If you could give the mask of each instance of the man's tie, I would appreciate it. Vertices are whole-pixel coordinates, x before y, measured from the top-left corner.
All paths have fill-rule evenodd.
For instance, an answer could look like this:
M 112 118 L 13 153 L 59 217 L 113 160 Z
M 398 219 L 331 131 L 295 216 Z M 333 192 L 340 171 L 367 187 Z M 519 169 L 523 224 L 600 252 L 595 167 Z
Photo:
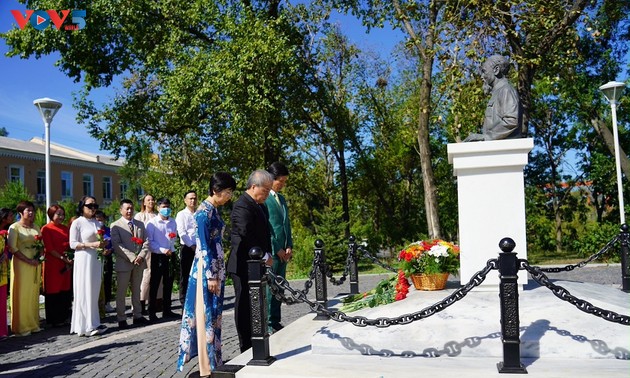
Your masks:
M 132 236 L 135 236 L 134 231 L 134 226 L 132 221 L 129 221 L 128 224 L 130 230 L 132 234 Z
M 274 193 L 275 194 L 272 194 L 274 198 L 280 207 L 282 208 L 281 202 L 280 201 L 278 195 Z

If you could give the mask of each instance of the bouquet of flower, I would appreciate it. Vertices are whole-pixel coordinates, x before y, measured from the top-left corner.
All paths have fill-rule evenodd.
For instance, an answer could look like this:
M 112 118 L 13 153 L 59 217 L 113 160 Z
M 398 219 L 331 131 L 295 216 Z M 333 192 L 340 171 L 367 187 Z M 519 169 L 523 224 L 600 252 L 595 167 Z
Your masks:
M 397 276 L 380 281 L 374 289 L 364 293 L 347 296 L 342 300 L 343 304 L 340 310 L 343 312 L 349 312 L 356 311 L 363 308 L 368 307 L 372 308 L 381 305 L 391 303 L 405 299 L 409 291 L 409 282 L 405 277 L 403 272 L 399 271 Z
M 63 254 L 71 263 L 74 259 L 74 250 L 70 249 L 69 246 L 69 242 L 66 246 L 66 250 Z M 71 269 L 72 269 L 72 264 L 65 263 L 67 264 L 61 269 L 60 273 L 62 274 Z
M 99 228 L 97 231 L 97 239 L 99 242 L 103 242 L 104 241 L 105 229 L 103 228 Z M 102 248 L 97 248 L 97 251 L 99 259 L 101 259 L 103 254 L 104 249 Z
M 413 242 L 399 253 L 400 267 L 407 277 L 413 274 L 428 274 L 443 273 L 458 274 L 460 264 L 459 255 L 459 247 L 453 243 L 438 239 L 433 240 Z
M 136 237 L 132 237 L 131 240 L 135 243 L 136 247 L 135 255 L 137 256 L 140 252 L 143 244 L 145 242 L 140 238 Z
M 7 230 L 0 230 L 0 277 L 4 276 L 8 271 L 6 273 L 4 268 L 6 264 L 5 261 L 7 261 L 9 257 L 8 256 L 8 248 L 6 248 L 6 237 L 8 234 Z
M 175 238 L 177 237 L 177 233 L 173 232 L 169 232 L 168 235 L 167 235 L 170 241 L 171 245 L 171 249 L 174 253 L 175 251 Z
M 35 240 L 33 244 L 33 248 L 35 248 L 36 252 L 34 259 L 38 261 L 39 265 L 45 261 L 43 240 L 42 236 L 38 234 L 34 238 Z

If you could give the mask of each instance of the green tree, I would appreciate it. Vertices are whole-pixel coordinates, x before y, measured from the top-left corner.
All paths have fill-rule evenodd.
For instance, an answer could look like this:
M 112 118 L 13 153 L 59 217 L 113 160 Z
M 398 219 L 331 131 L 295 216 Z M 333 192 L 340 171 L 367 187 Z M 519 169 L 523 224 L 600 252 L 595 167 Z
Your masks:
M 34 197 L 30 194 L 28 192 L 22 183 L 18 181 L 8 181 L 0 191 L 0 207 L 2 207 L 14 210 L 19 202 L 24 201 L 34 201 Z

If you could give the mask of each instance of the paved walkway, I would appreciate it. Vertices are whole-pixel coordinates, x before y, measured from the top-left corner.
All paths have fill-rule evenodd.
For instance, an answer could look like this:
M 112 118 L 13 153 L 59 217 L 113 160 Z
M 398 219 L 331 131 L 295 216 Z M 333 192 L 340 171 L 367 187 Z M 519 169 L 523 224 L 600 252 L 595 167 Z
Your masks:
M 109 314 L 104 322 L 109 328 L 108 332 L 101 336 L 89 337 L 81 337 L 69 334 L 69 327 L 51 328 L 27 337 L 12 337 L 0 343 L 0 377 L 179 377 L 198 376 L 196 358 L 187 364 L 183 372 L 176 372 L 180 321 L 160 321 L 149 326 L 118 331 L 115 314 Z M 551 278 L 589 282 L 620 287 L 621 283 L 621 269 L 618 265 L 592 265 L 570 272 L 554 274 Z M 233 313 L 234 297 L 233 287 L 226 287 L 225 310 L 223 316 L 223 354 L 226 361 L 235 357 L 239 354 Z M 305 303 L 290 306 L 282 305 L 283 323 L 288 324 L 309 313 L 310 309 Z M 361 275 L 360 280 L 360 291 L 367 291 L 387 275 Z M 338 287 L 328 283 L 328 294 L 331 298 L 342 292 L 349 292 L 349 281 Z M 305 285 L 303 281 L 291 281 L 291 287 L 302 289 Z M 174 310 L 178 313 L 182 312 L 174 295 Z M 314 288 L 311 288 L 308 297 L 314 299 Z

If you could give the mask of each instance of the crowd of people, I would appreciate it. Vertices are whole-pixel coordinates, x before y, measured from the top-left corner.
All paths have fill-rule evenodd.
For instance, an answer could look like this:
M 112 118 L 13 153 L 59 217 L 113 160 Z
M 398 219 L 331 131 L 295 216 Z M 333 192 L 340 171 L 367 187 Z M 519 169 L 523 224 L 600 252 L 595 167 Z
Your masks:
M 127 329 L 126 294 L 131 292 L 131 315 L 133 325 L 140 326 L 156 321 L 158 312 L 162 312 L 162 318 L 181 318 L 178 370 L 193 357 L 199 356 L 200 376 L 209 376 L 214 369 L 222 364 L 221 345 L 222 313 L 226 275 L 233 279 L 235 294 L 235 321 L 241 352 L 251 348 L 251 311 L 249 297 L 247 262 L 250 249 L 257 246 L 265 252 L 264 261 L 277 275 L 285 276 L 287 263 L 292 257 L 291 227 L 285 198 L 279 192 L 285 187 L 289 172 L 284 164 L 275 162 L 266 170 L 256 170 L 249 176 L 245 191 L 234 203 L 231 214 L 231 254 L 225 262 L 223 247 L 224 222 L 218 209 L 230 201 L 236 186 L 234 178 L 226 172 L 217 172 L 211 177 L 207 197 L 198 204 L 196 191 L 189 191 L 184 194 L 185 207 L 173 218 L 170 199 L 145 195 L 141 200 L 141 211 L 134 215 L 134 203 L 127 199 L 121 200 L 118 219 L 110 224 L 93 196 L 85 196 L 79 201 L 76 214 L 66 225 L 66 210 L 56 203 L 46 210 L 50 222 L 39 229 L 35 223 L 35 205 L 29 201 L 21 201 L 14 211 L 0 208 L 0 314 L 0 339 L 8 338 L 7 301 L 9 295 L 11 332 L 16 336 L 25 336 L 41 331 L 39 312 L 40 289 L 45 297 L 45 320 L 47 325 L 54 327 L 70 326 L 70 333 L 82 336 L 94 336 L 106 332 L 107 328 L 101 321 L 107 311 L 113 312 L 111 305 L 113 271 L 116 277 L 115 310 L 119 329 Z M 170 266 L 174 255 L 179 255 L 180 266 L 179 297 L 182 307 L 182 315 L 172 312 L 171 297 L 174 278 Z M 268 332 L 273 333 L 282 329 L 279 300 L 270 299 L 268 311 Z

